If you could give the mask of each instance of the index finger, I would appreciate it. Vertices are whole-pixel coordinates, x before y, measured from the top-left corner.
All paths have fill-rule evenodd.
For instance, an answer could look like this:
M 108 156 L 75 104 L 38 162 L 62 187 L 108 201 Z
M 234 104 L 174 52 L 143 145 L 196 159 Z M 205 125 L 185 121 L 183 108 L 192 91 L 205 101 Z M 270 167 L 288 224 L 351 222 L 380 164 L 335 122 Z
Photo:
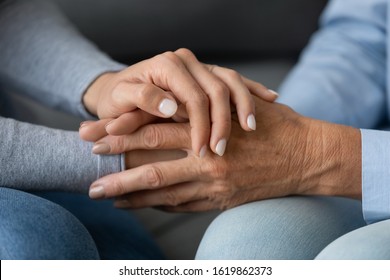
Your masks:
M 195 154 L 202 157 L 206 152 L 210 136 L 210 119 L 209 100 L 206 94 L 192 76 L 179 57 L 172 52 L 168 52 L 156 57 L 159 71 L 163 70 L 162 74 L 157 75 L 160 79 L 156 79 L 154 73 L 151 73 L 154 79 L 154 82 L 159 86 L 174 93 L 178 100 L 183 103 L 187 110 L 190 122 L 191 130 L 192 147 Z
M 114 136 L 110 135 L 100 139 L 95 145 L 93 151 L 99 154 L 118 154 L 123 152 L 142 149 L 142 150 L 171 149 L 180 149 L 187 150 L 191 149 L 191 141 L 189 127 L 188 123 L 165 123 L 161 124 L 151 124 L 142 127 L 133 133 L 128 135 Z M 101 145 L 105 145 L 106 149 L 96 149 L 95 147 L 103 146 Z
M 88 195 L 93 199 L 106 198 L 114 197 L 137 191 L 158 189 L 163 187 L 194 180 L 200 175 L 199 165 L 194 164 L 193 160 L 198 158 L 192 157 L 187 157 L 182 159 L 163 162 L 157 162 L 152 164 L 148 164 L 124 171 L 106 176 L 96 181 L 92 184 Z M 198 165 L 198 169 L 194 167 Z

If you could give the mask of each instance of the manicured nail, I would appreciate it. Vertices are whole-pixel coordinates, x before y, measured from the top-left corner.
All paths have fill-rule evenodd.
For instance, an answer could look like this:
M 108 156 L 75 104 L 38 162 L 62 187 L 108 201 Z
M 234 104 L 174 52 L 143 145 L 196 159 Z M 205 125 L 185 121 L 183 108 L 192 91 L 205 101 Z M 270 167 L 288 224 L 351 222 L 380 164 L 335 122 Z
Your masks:
M 98 186 L 90 188 L 89 192 L 89 196 L 91 199 L 95 199 L 104 198 L 105 195 L 105 191 L 103 186 Z
M 247 119 L 247 124 L 250 129 L 255 130 L 256 130 L 256 122 L 255 118 L 253 114 L 250 114 Z
M 111 149 L 109 145 L 105 143 L 97 143 L 93 146 L 92 151 L 95 154 L 105 154 L 109 153 Z
M 80 123 L 80 128 L 84 127 L 85 126 L 90 122 L 88 121 L 84 121 Z
M 168 117 L 173 116 L 176 112 L 178 107 L 177 106 L 176 102 L 173 101 L 169 99 L 165 99 L 160 103 L 159 107 L 159 111 L 163 114 Z
M 112 121 L 108 122 L 105 126 L 106 133 L 107 131 L 109 134 L 110 127 L 114 121 L 113 119 Z
M 279 94 L 273 90 L 269 89 L 268 90 L 269 92 L 276 96 L 277 99 L 279 96 Z
M 216 146 L 216 152 L 219 156 L 223 156 L 224 152 L 225 154 L 226 146 L 227 142 L 226 139 L 221 139 Z
M 207 146 L 206 145 L 202 147 L 199 154 L 199 157 L 202 158 L 205 156 L 207 150 Z

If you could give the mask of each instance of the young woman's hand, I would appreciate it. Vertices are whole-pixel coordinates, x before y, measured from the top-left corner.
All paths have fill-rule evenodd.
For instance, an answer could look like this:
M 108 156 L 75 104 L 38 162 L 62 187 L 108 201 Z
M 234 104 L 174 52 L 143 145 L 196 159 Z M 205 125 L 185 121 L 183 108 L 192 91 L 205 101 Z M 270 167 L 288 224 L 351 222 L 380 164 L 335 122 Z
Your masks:
M 180 49 L 174 52 L 167 52 L 131 66 L 120 72 L 102 74 L 90 87 L 82 99 L 88 111 L 102 119 L 112 119 L 105 127 L 107 133 L 113 135 L 122 135 L 132 133 L 143 125 L 155 121 L 157 117 L 178 120 L 184 120 L 188 118 L 191 126 L 192 149 L 197 156 L 201 156 L 205 154 L 208 144 L 213 152 L 222 156 L 229 138 L 231 129 L 231 103 L 237 112 L 240 125 L 245 131 L 256 130 L 255 107 L 252 94 L 272 103 L 277 98 L 277 94 L 260 84 L 245 78 L 233 70 L 217 66 L 200 63 L 192 52 L 186 49 Z M 94 141 L 87 133 L 81 133 L 81 137 L 85 140 Z M 95 131 L 91 135 L 97 135 L 103 132 Z

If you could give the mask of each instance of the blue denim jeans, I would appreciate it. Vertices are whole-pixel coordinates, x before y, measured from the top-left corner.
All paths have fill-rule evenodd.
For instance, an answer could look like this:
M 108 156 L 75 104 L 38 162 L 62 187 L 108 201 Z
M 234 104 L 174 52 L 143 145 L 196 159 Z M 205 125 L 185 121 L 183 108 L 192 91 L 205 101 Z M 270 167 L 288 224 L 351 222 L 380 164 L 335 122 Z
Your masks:
M 297 196 L 260 201 L 246 204 L 224 212 L 214 220 L 207 230 L 199 247 L 196 257 L 198 259 L 390 259 L 390 224 L 389 220 L 370 225 L 366 225 L 362 215 L 361 205 L 359 201 L 344 198 L 324 197 L 301 197 Z
M 41 193 L 37 195 L 6 188 L 0 188 L 0 259 L 7 259 L 136 259 L 162 259 L 163 255 L 150 236 L 130 213 L 113 208 L 111 201 L 92 201 L 85 195 L 61 193 Z

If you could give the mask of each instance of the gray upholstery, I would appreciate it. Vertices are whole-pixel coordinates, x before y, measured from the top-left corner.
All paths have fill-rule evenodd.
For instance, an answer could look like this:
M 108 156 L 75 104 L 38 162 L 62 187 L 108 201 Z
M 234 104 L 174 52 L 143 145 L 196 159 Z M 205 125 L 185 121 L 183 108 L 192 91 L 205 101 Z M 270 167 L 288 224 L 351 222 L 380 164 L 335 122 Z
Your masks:
M 182 47 L 187 47 L 199 54 L 245 56 L 254 56 L 296 54 L 306 43 L 309 36 L 316 28 L 318 16 L 326 1 L 322 0 L 198 0 L 194 1 L 172 0 L 55 0 L 78 26 L 83 33 L 96 42 L 104 50 L 116 57 L 127 59 L 137 56 L 150 55 L 168 50 L 172 50 Z

